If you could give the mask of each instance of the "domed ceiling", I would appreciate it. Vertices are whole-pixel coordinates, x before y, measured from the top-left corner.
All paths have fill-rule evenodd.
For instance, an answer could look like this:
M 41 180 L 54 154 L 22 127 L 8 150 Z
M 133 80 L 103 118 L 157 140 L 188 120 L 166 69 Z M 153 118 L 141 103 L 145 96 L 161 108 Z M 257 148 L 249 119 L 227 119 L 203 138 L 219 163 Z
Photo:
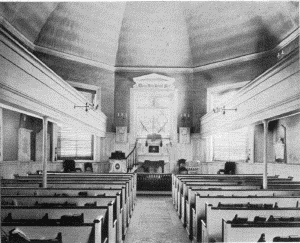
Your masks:
M 41 52 L 46 51 L 71 55 L 114 67 L 196 67 L 272 49 L 292 33 L 299 30 L 299 2 L 218 2 L 187 2 L 93 2 L 89 3 L 79 2 L 31 2 L 4 2 L 0 3 L 0 14 L 2 21 L 12 26 L 18 31 Z

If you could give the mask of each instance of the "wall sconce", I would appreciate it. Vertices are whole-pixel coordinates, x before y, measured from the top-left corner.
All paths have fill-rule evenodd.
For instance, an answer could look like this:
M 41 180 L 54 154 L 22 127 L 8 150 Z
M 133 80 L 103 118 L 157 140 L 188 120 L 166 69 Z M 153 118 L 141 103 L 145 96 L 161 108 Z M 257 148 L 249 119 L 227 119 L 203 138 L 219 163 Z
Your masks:
M 88 110 L 97 110 L 98 108 L 98 103 L 97 105 L 89 103 L 87 103 L 83 106 L 80 106 L 74 105 L 74 109 L 77 108 L 81 108 L 79 107 L 84 108 L 85 108 L 86 113 Z
M 182 122 L 183 127 L 187 127 L 189 124 L 190 114 L 188 113 L 181 113 L 180 115 Z
M 122 124 L 122 126 L 127 124 L 127 113 L 125 112 L 118 112 L 117 114 L 117 118 L 120 124 Z
M 217 107 L 213 109 L 214 114 L 215 113 L 222 112 L 223 114 L 224 115 L 226 111 L 232 110 L 233 111 L 237 111 L 237 108 L 233 109 L 226 109 L 224 105 L 223 107 Z
M 127 117 L 127 113 L 117 113 L 117 117 L 122 119 L 126 119 Z
M 285 54 L 283 50 L 282 50 L 277 53 L 277 57 L 279 60 L 283 58 Z

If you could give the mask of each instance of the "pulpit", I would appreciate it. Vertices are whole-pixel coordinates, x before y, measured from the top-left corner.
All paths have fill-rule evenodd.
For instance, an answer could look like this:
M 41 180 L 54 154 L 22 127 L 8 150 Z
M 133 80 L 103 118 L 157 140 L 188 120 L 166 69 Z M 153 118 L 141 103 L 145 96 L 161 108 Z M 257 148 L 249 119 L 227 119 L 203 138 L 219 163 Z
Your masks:
M 163 160 L 155 161 L 146 160 L 143 164 L 143 166 L 142 166 L 144 170 L 144 172 L 153 173 L 164 173 L 164 164 L 165 164 Z

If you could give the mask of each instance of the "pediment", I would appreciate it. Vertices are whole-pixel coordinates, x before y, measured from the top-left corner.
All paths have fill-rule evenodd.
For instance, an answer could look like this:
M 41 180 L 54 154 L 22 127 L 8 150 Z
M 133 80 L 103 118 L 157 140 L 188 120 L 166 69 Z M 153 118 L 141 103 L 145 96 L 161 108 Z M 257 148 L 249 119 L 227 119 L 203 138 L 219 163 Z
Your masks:
M 174 86 L 175 79 L 170 77 L 154 73 L 152 74 L 146 75 L 134 78 L 133 79 L 135 83 L 134 88 L 157 88 L 162 89 L 160 88 L 167 89 L 172 89 L 176 88 Z

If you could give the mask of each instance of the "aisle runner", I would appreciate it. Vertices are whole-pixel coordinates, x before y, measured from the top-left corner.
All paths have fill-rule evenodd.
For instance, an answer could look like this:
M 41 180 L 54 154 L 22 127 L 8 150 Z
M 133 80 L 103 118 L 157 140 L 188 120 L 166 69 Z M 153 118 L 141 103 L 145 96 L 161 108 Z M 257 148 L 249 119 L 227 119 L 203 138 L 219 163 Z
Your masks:
M 173 206 L 171 197 L 162 197 L 156 196 L 154 197 L 138 197 L 137 205 L 134 211 L 133 217 L 132 219 L 126 236 L 125 243 L 190 243 L 187 233 L 183 227 L 177 215 Z

